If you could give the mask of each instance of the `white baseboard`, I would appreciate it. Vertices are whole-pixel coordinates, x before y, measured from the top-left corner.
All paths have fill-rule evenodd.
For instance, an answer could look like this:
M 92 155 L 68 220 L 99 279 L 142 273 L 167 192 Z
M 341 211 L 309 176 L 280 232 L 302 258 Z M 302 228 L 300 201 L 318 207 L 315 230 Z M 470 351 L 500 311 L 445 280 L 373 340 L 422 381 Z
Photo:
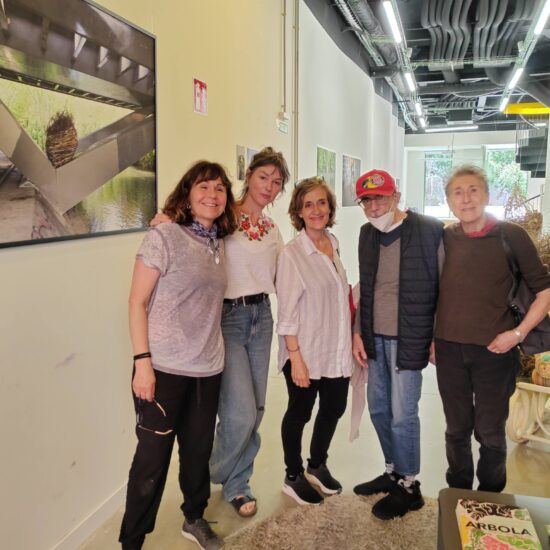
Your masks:
M 126 493 L 126 483 L 109 497 L 94 511 L 72 530 L 61 540 L 57 544 L 53 546 L 52 550 L 75 550 L 123 505 Z

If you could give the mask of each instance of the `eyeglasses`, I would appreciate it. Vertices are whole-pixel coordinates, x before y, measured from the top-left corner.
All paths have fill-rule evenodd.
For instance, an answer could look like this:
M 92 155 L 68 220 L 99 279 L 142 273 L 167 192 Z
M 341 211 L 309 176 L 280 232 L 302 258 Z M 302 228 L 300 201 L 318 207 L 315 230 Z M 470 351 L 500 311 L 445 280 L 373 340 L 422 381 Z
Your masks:
M 368 208 L 375 204 L 382 204 L 388 201 L 394 195 L 372 195 L 366 196 L 358 199 L 358 204 L 364 208 Z
M 171 429 L 164 431 L 156 430 L 148 428 L 142 425 L 143 419 L 143 400 L 139 399 L 136 414 L 136 423 L 137 427 L 143 430 L 159 435 L 167 435 L 174 431 Z M 163 407 L 154 399 L 151 403 L 155 405 L 165 419 L 167 417 L 166 413 Z

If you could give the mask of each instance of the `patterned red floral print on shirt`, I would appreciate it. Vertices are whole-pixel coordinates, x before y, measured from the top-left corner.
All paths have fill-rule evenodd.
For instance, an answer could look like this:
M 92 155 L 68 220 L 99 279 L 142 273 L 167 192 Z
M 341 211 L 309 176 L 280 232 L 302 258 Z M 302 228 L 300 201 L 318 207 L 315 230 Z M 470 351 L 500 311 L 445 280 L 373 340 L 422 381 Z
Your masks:
M 241 211 L 239 219 L 239 226 L 238 230 L 242 232 L 250 241 L 255 240 L 260 241 L 276 226 L 270 218 L 263 215 L 259 218 L 256 224 L 252 223 L 249 216 L 245 213 Z

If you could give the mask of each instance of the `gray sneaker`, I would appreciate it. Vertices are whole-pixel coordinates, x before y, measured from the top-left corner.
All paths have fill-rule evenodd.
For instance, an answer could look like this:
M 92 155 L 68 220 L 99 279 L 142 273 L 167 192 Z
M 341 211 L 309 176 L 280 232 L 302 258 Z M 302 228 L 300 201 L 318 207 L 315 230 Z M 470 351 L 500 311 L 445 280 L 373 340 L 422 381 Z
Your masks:
M 213 532 L 208 522 L 202 518 L 198 518 L 192 522 L 186 519 L 182 528 L 182 534 L 184 537 L 197 543 L 202 550 L 218 550 L 224 546 L 224 541 Z
M 309 465 L 307 467 L 306 476 L 311 483 L 318 486 L 323 493 L 331 495 L 342 493 L 342 487 L 340 482 L 333 478 L 326 464 L 321 464 L 318 468 L 314 468 Z
M 285 477 L 282 492 L 294 499 L 298 504 L 305 505 L 310 504 L 317 505 L 322 503 L 324 499 L 310 484 L 303 473 L 298 474 L 294 480 L 290 480 L 286 475 Z

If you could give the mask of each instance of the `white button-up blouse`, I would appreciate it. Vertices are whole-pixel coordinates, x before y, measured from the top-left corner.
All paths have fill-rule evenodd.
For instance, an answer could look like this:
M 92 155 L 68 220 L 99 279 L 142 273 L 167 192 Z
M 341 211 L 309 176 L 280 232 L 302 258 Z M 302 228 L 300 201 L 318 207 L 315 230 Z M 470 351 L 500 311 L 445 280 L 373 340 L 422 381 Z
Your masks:
M 286 245 L 279 257 L 276 281 L 278 308 L 277 332 L 279 336 L 278 366 L 280 371 L 289 357 L 284 338 L 285 335 L 295 335 L 311 379 L 349 377 L 352 371 L 351 321 L 349 303 L 349 292 L 346 274 L 338 253 L 338 239 L 328 232 L 333 248 L 333 261 L 325 254 L 318 250 L 303 229 L 295 238 Z

